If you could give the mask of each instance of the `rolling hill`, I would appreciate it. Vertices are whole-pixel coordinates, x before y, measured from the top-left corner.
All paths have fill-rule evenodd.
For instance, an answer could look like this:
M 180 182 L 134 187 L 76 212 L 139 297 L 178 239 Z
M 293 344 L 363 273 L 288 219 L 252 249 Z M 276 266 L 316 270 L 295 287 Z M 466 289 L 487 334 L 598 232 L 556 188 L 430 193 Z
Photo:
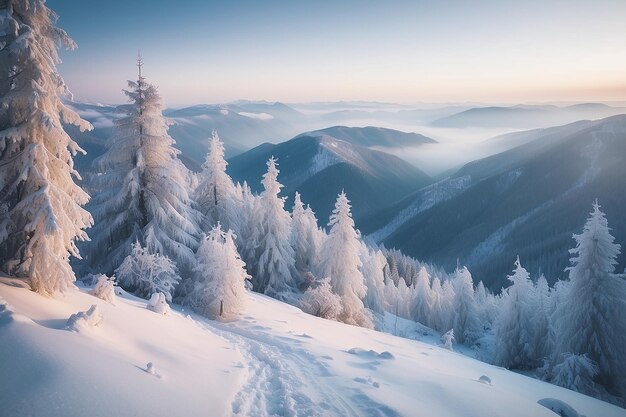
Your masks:
M 419 146 L 425 144 L 433 144 L 438 142 L 433 139 L 420 134 L 409 132 L 404 132 L 392 129 L 370 126 L 360 127 L 334 126 L 327 128 L 305 133 L 299 136 L 328 136 L 357 145 L 368 147 L 391 148 L 399 148 Z
M 553 105 L 519 105 L 507 107 L 497 106 L 472 108 L 436 120 L 431 123 L 432 126 L 450 128 L 482 127 L 487 128 L 507 128 L 526 129 L 546 127 L 575 122 L 582 119 L 598 119 L 620 114 L 626 113 L 626 109 L 619 107 L 613 107 L 599 103 L 582 103 L 576 105 L 561 107 Z

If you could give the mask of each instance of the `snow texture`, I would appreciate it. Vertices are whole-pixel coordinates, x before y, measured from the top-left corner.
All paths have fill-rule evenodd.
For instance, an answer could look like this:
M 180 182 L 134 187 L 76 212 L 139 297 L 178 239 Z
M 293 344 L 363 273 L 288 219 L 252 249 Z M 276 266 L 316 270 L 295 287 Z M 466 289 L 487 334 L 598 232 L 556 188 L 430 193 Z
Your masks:
M 82 291 L 69 289 L 63 300 L 43 299 L 25 288 L 20 280 L 0 278 L 0 375 L 12 375 L 0 380 L 0 410 L 7 416 L 42 415 L 49 417 L 109 417 L 113 415 L 188 416 L 225 415 L 262 417 L 277 416 L 411 416 L 554 417 L 558 406 L 589 417 L 622 417 L 624 410 L 610 404 L 439 348 L 437 337 L 430 344 L 313 317 L 293 307 L 259 294 L 251 294 L 248 305 L 238 321 L 219 322 L 188 314 L 176 305 L 166 321 L 145 309 L 145 301 L 129 295 L 119 296 L 115 306 L 105 303 L 100 306 L 107 323 L 87 338 L 64 331 L 56 318 L 90 307 L 93 297 Z M 491 385 L 479 382 L 481 375 L 493 381 Z M 416 327 L 416 323 L 401 321 L 402 325 Z M 154 378 L 148 368 L 164 377 Z M 395 359 L 387 359 L 385 352 L 390 352 Z M 356 346 L 355 354 L 347 353 Z

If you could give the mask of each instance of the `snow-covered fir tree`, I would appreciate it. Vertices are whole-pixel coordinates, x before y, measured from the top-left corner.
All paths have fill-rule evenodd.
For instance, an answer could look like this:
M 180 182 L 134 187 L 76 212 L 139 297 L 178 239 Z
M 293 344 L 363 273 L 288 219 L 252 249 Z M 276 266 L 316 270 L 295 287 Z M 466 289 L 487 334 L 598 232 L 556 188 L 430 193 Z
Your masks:
M 255 256 L 257 263 L 253 277 L 254 290 L 273 296 L 287 297 L 289 293 L 298 287 L 297 274 L 295 267 L 294 251 L 290 243 L 290 225 L 291 219 L 289 214 L 284 208 L 285 198 L 278 196 L 283 185 L 278 182 L 279 171 L 275 160 L 272 156 L 267 163 L 268 170 L 263 176 L 262 182 L 264 190 L 260 197 L 256 208 L 259 212 L 254 216 L 258 219 L 257 226 L 253 232 L 252 238 L 256 245 Z
M 227 163 L 224 157 L 224 146 L 215 129 L 210 140 L 206 158 L 201 171 L 197 176 L 198 184 L 194 193 L 194 198 L 204 218 L 203 229 L 208 230 L 219 222 L 225 230 L 232 229 L 238 233 L 238 215 L 241 204 L 241 194 L 237 194 L 236 188 L 231 178 L 226 172 Z
M 141 73 L 141 58 L 138 62 L 139 72 L 137 81 L 128 81 L 129 90 L 124 90 L 132 104 L 122 107 L 127 116 L 116 122 L 115 134 L 108 140 L 106 153 L 94 162 L 100 173 L 93 178 L 92 186 L 99 190 L 91 206 L 95 219 L 89 260 L 93 271 L 111 273 L 130 252 L 131 243 L 138 241 L 153 253 L 159 253 L 172 259 L 183 273 L 190 271 L 195 261 L 194 252 L 197 246 L 200 233 L 199 224 L 202 215 L 194 208 L 187 189 L 188 177 L 187 170 L 178 158 L 180 152 L 173 146 L 175 142 L 168 134 L 168 124 L 162 114 L 162 107 L 156 87 L 148 83 Z
M 445 332 L 452 328 L 452 320 L 453 316 L 452 303 L 454 296 L 454 290 L 450 281 L 446 279 L 443 283 L 439 277 L 435 277 L 432 279 L 431 290 L 431 298 L 432 306 L 428 325 L 438 331 Z
M 483 328 L 490 328 L 499 310 L 499 306 L 497 302 L 496 296 L 487 290 L 482 281 L 479 281 L 475 290 L 475 298 L 480 324 Z
M 528 272 L 521 264 L 518 256 L 515 265 L 515 269 L 508 279 L 513 284 L 505 290 L 502 307 L 494 325 L 496 342 L 495 364 L 508 368 L 517 369 L 530 369 L 537 366 L 536 360 L 537 356 L 534 350 L 535 334 L 534 322 L 535 308 L 535 299 L 533 285 Z
M 578 354 L 564 353 L 553 371 L 554 375 L 552 381 L 555 384 L 587 395 L 594 396 L 598 394 L 594 381 L 594 377 L 598 374 L 598 366 L 585 354 Z
M 158 253 L 153 253 L 147 248 L 142 246 L 138 241 L 131 245 L 131 252 L 123 261 L 115 271 L 117 282 L 123 287 L 132 291 L 139 296 L 146 298 L 155 293 L 163 293 L 168 301 L 172 301 L 172 296 L 176 287 L 180 280 L 176 266 L 169 258 Z
M 533 321 L 534 325 L 533 350 L 537 364 L 548 356 L 552 349 L 550 334 L 551 298 L 550 288 L 544 275 L 541 274 L 536 283 L 534 289 L 534 306 Z
M 395 310 L 397 315 L 403 318 L 407 319 L 411 319 L 411 308 L 414 303 L 414 294 L 415 292 L 413 287 L 408 285 L 405 278 L 401 277 L 396 288 L 397 306 Z
M 418 272 L 415 281 L 415 285 L 413 303 L 411 313 L 412 319 L 416 321 L 428 325 L 432 305 L 433 305 L 430 284 L 430 276 L 427 270 L 423 265 Z
M 240 312 L 245 305 L 246 296 L 245 289 L 245 280 L 250 278 L 245 269 L 245 264 L 241 259 L 237 251 L 234 241 L 233 231 L 224 232 L 219 222 L 202 240 L 196 254 L 197 260 L 195 270 L 195 290 L 188 295 L 187 303 L 197 312 L 211 318 L 215 318 L 221 315 L 232 315 Z
M 382 313 L 388 309 L 385 299 L 385 283 L 384 270 L 387 263 L 385 256 L 380 250 L 368 248 L 366 244 L 362 242 L 360 256 L 363 267 L 362 268 L 364 278 L 367 289 L 367 293 L 364 302 L 366 307 L 375 312 Z
M 241 193 L 241 203 L 238 222 L 239 226 L 239 231 L 236 242 L 238 249 L 243 261 L 246 263 L 246 268 L 249 273 L 254 273 L 257 265 L 256 253 L 256 249 L 258 245 L 257 239 L 261 237 L 260 228 L 260 214 L 257 209 L 259 202 L 259 198 L 253 194 L 248 184 L 245 182 L 238 188 Z
M 475 302 L 472 275 L 466 267 L 462 267 L 457 269 L 452 280 L 452 284 L 454 292 L 452 303 L 453 315 L 453 326 L 455 336 L 458 342 L 463 343 L 471 344 L 477 341 L 481 334 L 481 330 L 477 309 Z
M 70 95 L 55 67 L 60 61 L 58 54 L 58 47 L 74 48 L 75 44 L 64 31 L 55 26 L 57 17 L 45 4 L 44 0 L 3 1 L 0 23 L 0 69 L 3 74 L 0 81 L 0 268 L 13 275 L 29 279 L 32 289 L 44 295 L 66 290 L 76 279 L 69 262 L 70 256 L 80 258 L 75 241 L 88 239 L 84 230 L 92 224 L 91 215 L 82 207 L 90 198 L 73 180 L 81 178 L 74 168 L 73 157 L 77 152 L 84 152 L 64 131 L 63 124 L 77 125 L 81 130 L 91 129 L 90 125 L 62 102 L 62 97 Z
M 556 342 L 553 360 L 557 363 L 564 361 L 565 354 L 587 355 L 590 360 L 597 365 L 597 374 L 594 379 L 610 391 L 626 394 L 626 361 L 624 361 L 626 342 L 626 321 L 623 316 L 626 309 L 626 282 L 614 274 L 621 245 L 615 243 L 610 231 L 607 220 L 596 200 L 581 234 L 575 234 L 576 247 L 570 250 L 572 266 L 567 269 L 569 276 L 569 283 L 566 293 L 557 308 L 555 316 Z
M 320 276 L 330 277 L 332 287 L 334 292 L 340 296 L 342 301 L 342 311 L 338 319 L 343 322 L 369 328 L 373 327 L 371 314 L 365 307 L 363 303 L 367 291 L 361 270 L 362 264 L 359 256 L 360 246 L 360 234 L 355 228 L 351 213 L 351 208 L 346 193 L 342 191 L 339 195 L 329 221 L 330 231 L 324 242 L 321 255 Z
M 290 241 L 294 250 L 295 262 L 295 266 L 298 271 L 302 275 L 307 272 L 311 272 L 317 265 L 322 242 L 322 234 L 317 225 L 317 220 L 313 212 L 309 207 L 305 208 L 301 200 L 300 192 L 295 193 L 292 215 Z

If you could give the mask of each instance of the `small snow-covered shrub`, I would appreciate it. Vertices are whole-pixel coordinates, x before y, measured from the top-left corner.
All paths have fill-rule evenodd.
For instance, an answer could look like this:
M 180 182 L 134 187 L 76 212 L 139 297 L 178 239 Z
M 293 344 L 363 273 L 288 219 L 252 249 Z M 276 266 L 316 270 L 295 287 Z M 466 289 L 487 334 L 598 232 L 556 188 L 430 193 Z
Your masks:
M 113 303 L 115 299 L 115 277 L 109 277 L 101 273 L 97 278 L 95 284 L 90 292 L 90 294 L 94 296 L 110 303 Z
M 552 382 L 557 385 L 585 394 L 593 396 L 597 394 L 594 384 L 593 379 L 597 374 L 599 369 L 595 362 L 589 358 L 586 354 L 579 355 L 568 353 L 561 355 L 561 360 L 558 364 L 554 366 Z
M 137 242 L 132 245 L 131 254 L 127 256 L 115 272 L 120 285 L 127 288 L 143 298 L 147 297 L 155 293 L 163 293 L 167 301 L 171 301 L 174 289 L 180 280 L 175 264 L 169 258 L 158 253 L 151 253 L 148 248 L 143 247 Z
M 453 344 L 455 341 L 454 333 L 454 329 L 450 329 L 448 332 L 444 333 L 441 337 L 441 341 L 443 345 L 444 348 L 453 351 Z
M 146 308 L 159 314 L 163 314 L 164 315 L 169 313 L 170 309 L 169 305 L 167 303 L 165 294 L 161 293 L 154 293 L 151 297 L 147 304 Z
M 338 317 L 342 310 L 341 298 L 337 295 L 333 293 L 329 278 L 321 280 L 315 285 L 308 289 L 303 296 L 300 302 L 300 306 L 303 311 L 309 314 L 331 320 L 337 320 Z
M 66 329 L 75 332 L 82 332 L 94 327 L 99 326 L 103 320 L 103 318 L 99 311 L 98 305 L 92 305 L 87 311 L 81 312 L 76 313 L 71 315 L 67 321 L 66 325 Z

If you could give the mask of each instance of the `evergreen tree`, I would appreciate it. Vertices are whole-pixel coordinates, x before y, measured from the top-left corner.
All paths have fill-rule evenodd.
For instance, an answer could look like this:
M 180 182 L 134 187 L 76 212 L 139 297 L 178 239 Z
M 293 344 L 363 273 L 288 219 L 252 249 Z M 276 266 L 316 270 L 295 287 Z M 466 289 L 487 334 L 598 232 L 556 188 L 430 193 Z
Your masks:
M 551 351 L 550 326 L 551 302 L 551 295 L 549 286 L 544 275 L 541 274 L 535 285 L 534 292 L 534 306 L 533 321 L 534 325 L 533 350 L 536 361 L 538 363 L 549 355 Z
M 481 330 L 474 297 L 474 293 L 472 277 L 468 269 L 464 267 L 456 270 L 452 283 L 454 290 L 454 297 L 452 302 L 453 314 L 453 327 L 455 336 L 459 343 L 475 343 L 480 336 Z
M 249 273 L 254 273 L 257 267 L 256 250 L 258 243 L 256 239 L 260 238 L 260 214 L 257 208 L 259 204 L 259 198 L 253 194 L 248 184 L 244 182 L 240 190 L 242 203 L 240 208 L 238 221 L 239 227 L 238 239 L 236 241 L 237 246 L 243 260 L 246 264 L 246 268 Z
M 311 272 L 317 264 L 321 247 L 321 234 L 317 226 L 317 221 L 310 207 L 305 208 L 301 200 L 301 195 L 297 192 L 295 193 L 294 204 L 292 214 L 290 241 L 295 255 L 295 267 L 301 275 L 307 272 Z
M 172 259 L 183 273 L 189 272 L 195 262 L 194 251 L 198 244 L 200 213 L 193 208 L 186 186 L 188 181 L 187 170 L 178 158 L 180 152 L 173 146 L 175 142 L 167 133 L 168 125 L 162 114 L 162 109 L 157 89 L 146 81 L 141 72 L 141 58 L 138 62 L 139 72 L 138 81 L 129 81 L 129 90 L 124 91 L 132 104 L 122 108 L 127 116 L 116 122 L 116 132 L 108 141 L 108 151 L 94 162 L 100 173 L 91 181 L 94 187 L 101 190 L 94 198 L 92 210 L 96 219 L 89 258 L 93 270 L 111 273 L 129 253 L 131 243 L 137 241 L 154 253 L 159 253 Z
M 488 292 L 481 279 L 477 285 L 475 291 L 475 298 L 478 314 L 480 324 L 483 328 L 487 327 L 490 322 L 489 307 L 489 303 L 490 301 Z
M 197 178 L 198 184 L 193 195 L 204 218 L 203 227 L 207 230 L 220 222 L 223 228 L 238 231 L 238 215 L 241 203 L 241 194 L 237 195 L 237 190 L 230 177 L 226 172 L 227 163 L 224 157 L 224 147 L 216 131 L 214 129 L 209 145 L 206 159 Z
M 232 231 L 224 232 L 219 223 L 202 239 L 196 254 L 197 263 L 194 269 L 196 286 L 194 291 L 188 295 L 188 302 L 195 311 L 210 318 L 215 318 L 222 315 L 230 315 L 238 313 L 243 309 L 246 297 L 245 292 L 245 280 L 249 278 L 245 268 L 245 264 L 240 258 L 235 245 Z
M 290 292 L 297 288 L 294 253 L 293 249 L 290 244 L 290 225 L 291 219 L 288 212 L 284 211 L 284 198 L 279 197 L 280 190 L 283 186 L 278 181 L 279 170 L 276 165 L 276 161 L 272 156 L 267 163 L 268 169 L 262 180 L 264 190 L 259 199 L 257 208 L 259 221 L 253 237 L 256 246 L 256 257 L 258 261 L 253 280 L 255 290 L 273 296 L 285 297 Z
M 620 252 L 620 245 L 615 243 L 606 218 L 597 200 L 581 234 L 575 234 L 576 247 L 570 250 L 572 266 L 567 269 L 570 283 L 561 303 L 557 308 L 555 318 L 555 327 L 557 331 L 555 351 L 555 362 L 561 362 L 566 353 L 577 355 L 587 355 L 588 359 L 597 365 L 597 373 L 595 380 L 611 391 L 626 393 L 626 366 L 624 361 L 626 341 L 626 322 L 623 315 L 626 308 L 626 285 L 623 280 L 614 275 L 616 259 Z
M 432 300 L 430 284 L 430 276 L 427 269 L 423 266 L 422 266 L 417 274 L 415 281 L 415 293 L 412 311 L 411 315 L 413 320 L 423 324 L 428 325 L 430 315 L 431 315 Z
M 411 307 L 414 302 L 414 288 L 409 286 L 406 281 L 402 276 L 398 282 L 396 289 L 396 309 L 395 314 L 403 318 L 407 319 L 411 319 Z
M 439 277 L 434 277 L 431 286 L 431 295 L 432 307 L 429 322 L 429 326 L 441 332 L 445 332 L 451 328 L 453 323 L 454 312 L 452 307 L 452 303 L 454 298 L 454 289 L 450 280 L 446 279 L 443 283 Z
M 386 265 L 386 258 L 380 250 L 370 249 L 362 242 L 360 256 L 363 266 L 363 274 L 367 290 L 366 298 L 364 300 L 366 307 L 375 312 L 382 313 L 388 308 L 385 299 L 385 284 L 384 269 Z
M 360 246 L 360 234 L 354 227 L 354 222 L 350 211 L 351 207 L 346 194 L 342 191 L 339 195 L 329 221 L 330 231 L 322 247 L 321 260 L 321 276 L 330 277 L 333 291 L 341 297 L 343 309 L 339 317 L 339 321 L 364 327 L 373 328 L 371 315 L 366 309 L 363 303 L 367 290 L 361 270 L 362 264 L 359 256 Z
M 513 274 L 507 277 L 513 283 L 506 290 L 501 311 L 495 322 L 496 350 L 495 355 L 495 364 L 503 367 L 515 369 L 529 369 L 536 366 L 536 354 L 534 350 L 535 335 L 534 322 L 534 292 L 529 273 L 522 266 L 518 256 Z
M 64 132 L 63 123 L 77 125 L 82 132 L 92 126 L 63 104 L 62 97 L 70 95 L 55 67 L 60 62 L 57 49 L 61 46 L 73 49 L 75 44 L 64 31 L 54 26 L 57 17 L 45 4 L 44 0 L 3 1 L 0 23 L 0 68 L 3 74 L 0 81 L 0 267 L 10 274 L 29 279 L 32 289 L 46 296 L 65 290 L 76 280 L 68 260 L 70 256 L 81 258 L 74 241 L 88 239 L 84 229 L 92 224 L 91 215 L 81 207 L 88 202 L 89 197 L 73 180 L 81 178 L 74 168 L 73 157 L 77 152 L 85 152 Z
M 598 373 L 598 366 L 585 354 L 575 354 L 565 353 L 560 359 L 554 370 L 554 376 L 552 382 L 557 385 L 591 396 L 596 396 L 598 393 L 594 383 L 594 378 Z

